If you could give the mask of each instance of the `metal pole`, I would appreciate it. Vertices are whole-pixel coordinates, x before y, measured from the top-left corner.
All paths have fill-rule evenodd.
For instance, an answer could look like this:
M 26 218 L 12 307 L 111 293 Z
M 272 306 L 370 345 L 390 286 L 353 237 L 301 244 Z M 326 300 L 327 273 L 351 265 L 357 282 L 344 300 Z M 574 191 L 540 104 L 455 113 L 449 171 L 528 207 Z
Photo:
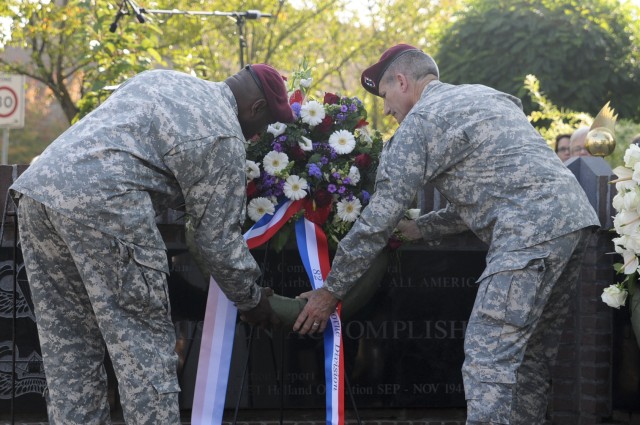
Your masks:
M 244 50 L 245 44 L 243 29 L 244 31 L 244 25 L 245 21 L 243 16 L 237 16 L 236 21 L 238 29 L 239 46 L 240 64 L 240 69 L 244 68 Z
M 9 137 L 9 131 L 11 131 L 7 128 L 3 128 L 3 135 L 2 156 L 2 164 L 8 165 L 8 159 Z

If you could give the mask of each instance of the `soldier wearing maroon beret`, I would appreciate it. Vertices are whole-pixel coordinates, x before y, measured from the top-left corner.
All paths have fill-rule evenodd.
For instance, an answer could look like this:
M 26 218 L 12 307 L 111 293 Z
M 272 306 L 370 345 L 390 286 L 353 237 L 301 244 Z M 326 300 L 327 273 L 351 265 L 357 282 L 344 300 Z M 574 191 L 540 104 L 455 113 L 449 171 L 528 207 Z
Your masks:
M 47 401 L 50 424 L 78 425 L 110 423 L 106 376 L 103 365 L 106 345 L 114 367 L 126 422 L 142 425 L 178 425 L 180 421 L 176 372 L 175 333 L 170 314 L 167 283 L 168 265 L 166 247 L 156 223 L 156 217 L 168 208 L 184 210 L 186 239 L 190 250 L 207 276 L 212 275 L 226 296 L 236 305 L 244 321 L 265 327 L 278 321 L 267 300 L 270 290 L 256 285 L 260 270 L 250 253 L 241 233 L 245 195 L 245 140 L 276 121 L 287 122 L 294 120 L 281 74 L 266 64 L 248 66 L 222 82 L 209 82 L 184 73 L 166 70 L 145 71 L 122 84 L 106 101 L 53 142 L 13 185 L 11 191 L 17 199 L 21 245 L 34 303 L 48 388 Z
M 293 329 L 305 333 L 324 330 L 328 316 L 372 263 L 396 227 L 409 239 L 423 239 L 432 244 L 447 236 L 470 230 L 488 245 L 486 268 L 478 280 L 478 293 L 465 334 L 465 361 L 462 369 L 467 403 L 467 424 L 537 425 L 544 423 L 550 379 L 549 372 L 555 358 L 570 299 L 574 294 L 583 254 L 592 228 L 599 226 L 599 220 L 580 185 L 529 122 L 518 98 L 481 85 L 451 85 L 440 81 L 438 68 L 433 58 L 415 47 L 402 43 L 385 51 L 378 62 L 362 72 L 361 81 L 365 90 L 384 99 L 384 112 L 397 120 L 399 127 L 391 140 L 386 143 L 376 178 L 376 192 L 346 237 L 340 242 L 325 287 L 300 295 L 308 300 Z M 427 183 L 433 184 L 448 201 L 446 209 L 428 212 L 415 220 L 401 220 L 417 194 Z

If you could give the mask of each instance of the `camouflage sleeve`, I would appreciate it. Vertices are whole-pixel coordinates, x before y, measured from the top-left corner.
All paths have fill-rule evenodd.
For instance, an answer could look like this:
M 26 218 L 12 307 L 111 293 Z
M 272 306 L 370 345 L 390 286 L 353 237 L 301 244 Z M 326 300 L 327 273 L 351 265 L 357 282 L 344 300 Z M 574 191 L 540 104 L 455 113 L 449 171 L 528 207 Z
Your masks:
M 207 275 L 212 275 L 228 299 L 235 303 L 239 310 L 244 311 L 255 307 L 260 299 L 260 292 L 256 280 L 260 274 L 260 269 L 250 253 L 241 232 L 241 225 L 244 220 L 245 186 L 246 180 L 244 168 L 244 148 L 241 141 L 235 138 L 224 138 L 213 141 L 209 139 L 197 141 L 172 153 L 168 160 L 181 186 L 185 200 L 186 221 L 185 228 L 188 245 L 194 256 Z
M 454 205 L 448 204 L 445 208 L 438 211 L 433 211 L 419 217 L 415 221 L 424 239 L 428 241 L 437 241 L 444 236 L 458 234 L 468 230 L 468 227 L 457 213 Z
M 351 229 L 339 245 L 332 265 L 332 269 L 326 279 L 326 287 L 337 298 L 342 299 L 357 280 L 371 265 L 376 256 L 385 246 L 393 230 L 413 201 L 418 189 L 422 187 L 426 164 L 426 144 L 423 137 L 415 131 L 416 127 L 410 122 L 400 128 L 388 146 L 378 169 L 374 194 L 369 203 Z M 414 121 L 408 118 L 404 121 Z

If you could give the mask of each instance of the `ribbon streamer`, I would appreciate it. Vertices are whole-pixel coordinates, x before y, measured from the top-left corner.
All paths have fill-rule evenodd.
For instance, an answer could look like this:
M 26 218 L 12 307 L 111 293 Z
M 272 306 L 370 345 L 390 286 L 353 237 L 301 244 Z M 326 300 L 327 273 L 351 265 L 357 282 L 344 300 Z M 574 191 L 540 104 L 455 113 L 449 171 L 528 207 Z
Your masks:
M 326 423 L 333 425 L 344 425 L 344 363 L 342 345 L 342 333 L 340 316 L 341 304 L 339 303 L 336 312 L 332 313 L 329 318 L 330 324 L 325 330 L 324 335 L 326 398 Z M 330 270 L 330 265 L 327 240 L 322 228 L 316 224 L 302 217 L 295 224 L 298 249 L 304 266 L 314 289 L 319 289 L 324 285 L 324 281 Z
M 211 276 L 200 349 L 191 422 L 194 425 L 218 425 L 222 423 L 235 329 L 237 309 L 224 295 L 212 276 Z M 340 314 L 341 304 L 330 317 L 331 326 L 326 327 L 324 335 L 327 424 L 336 425 L 344 425 L 344 368 Z M 326 236 L 319 226 L 301 217 L 296 223 L 296 237 L 301 258 L 314 289 L 322 288 L 324 280 L 329 272 L 330 266 Z M 260 246 L 271 238 L 288 220 L 302 208 L 302 200 L 283 202 L 276 207 L 273 215 L 264 215 L 244 236 L 250 249 Z

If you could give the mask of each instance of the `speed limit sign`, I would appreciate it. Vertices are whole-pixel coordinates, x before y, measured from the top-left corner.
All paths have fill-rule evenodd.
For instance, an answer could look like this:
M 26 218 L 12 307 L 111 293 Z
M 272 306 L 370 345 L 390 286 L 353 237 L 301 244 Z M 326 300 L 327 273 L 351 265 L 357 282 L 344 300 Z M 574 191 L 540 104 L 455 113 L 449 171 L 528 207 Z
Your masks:
M 24 88 L 25 82 L 24 76 L 16 75 L 0 74 L 0 128 L 24 128 L 25 102 Z

